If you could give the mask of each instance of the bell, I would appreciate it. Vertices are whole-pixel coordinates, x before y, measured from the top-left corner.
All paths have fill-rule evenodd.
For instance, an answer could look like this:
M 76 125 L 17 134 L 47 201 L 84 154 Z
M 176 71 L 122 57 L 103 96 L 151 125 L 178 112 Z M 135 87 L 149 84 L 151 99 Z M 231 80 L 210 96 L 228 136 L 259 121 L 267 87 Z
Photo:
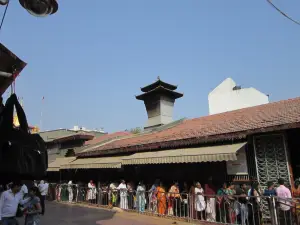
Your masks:
M 43 17 L 56 13 L 58 9 L 58 5 L 56 1 L 57 0 L 19 0 L 19 1 L 23 8 L 24 8 L 32 15 L 38 17 Z

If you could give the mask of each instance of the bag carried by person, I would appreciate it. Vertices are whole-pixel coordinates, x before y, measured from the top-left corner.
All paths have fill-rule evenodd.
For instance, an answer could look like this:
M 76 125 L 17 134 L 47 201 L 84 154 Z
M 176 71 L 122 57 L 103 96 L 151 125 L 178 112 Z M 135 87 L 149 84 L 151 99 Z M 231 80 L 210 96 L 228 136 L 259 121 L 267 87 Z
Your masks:
M 45 143 L 39 134 L 30 134 L 26 116 L 15 94 L 12 94 L 8 99 L 5 106 L 0 115 L 0 173 L 13 176 L 17 176 L 22 179 L 42 178 L 46 175 L 46 171 L 48 167 L 48 156 Z M 15 107 L 20 125 L 19 127 L 14 127 L 13 123 L 14 107 Z
M 22 208 L 21 205 L 18 205 L 17 211 L 16 214 L 17 219 L 18 218 L 23 217 L 24 213 Z

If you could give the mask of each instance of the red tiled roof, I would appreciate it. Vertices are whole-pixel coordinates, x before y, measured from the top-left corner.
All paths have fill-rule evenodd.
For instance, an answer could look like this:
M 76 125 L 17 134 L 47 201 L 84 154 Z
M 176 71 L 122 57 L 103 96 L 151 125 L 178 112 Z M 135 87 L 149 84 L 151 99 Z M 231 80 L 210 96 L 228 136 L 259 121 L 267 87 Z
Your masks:
M 132 135 L 132 133 L 124 131 L 122 132 L 117 132 L 109 134 L 106 134 L 93 139 L 86 142 L 85 141 L 85 145 L 91 145 L 96 144 L 102 142 L 111 140 L 115 138 L 122 137 L 130 135 Z
M 183 147 L 193 144 L 197 144 L 206 142 L 228 140 L 244 138 L 248 135 L 256 133 L 267 132 L 278 130 L 282 130 L 296 127 L 300 127 L 300 97 L 297 98 L 271 103 L 253 107 L 232 111 L 193 119 L 187 120 L 172 128 L 158 132 L 132 137 L 115 141 L 86 152 L 79 153 L 78 156 L 92 156 L 116 153 L 122 151 L 128 151 L 151 150 L 165 148 Z
M 77 139 L 86 140 L 90 140 L 94 138 L 94 135 L 89 134 L 85 133 L 75 133 L 77 134 L 72 134 L 57 138 L 52 141 L 53 142 L 58 142 L 58 143 L 71 140 L 79 140 Z

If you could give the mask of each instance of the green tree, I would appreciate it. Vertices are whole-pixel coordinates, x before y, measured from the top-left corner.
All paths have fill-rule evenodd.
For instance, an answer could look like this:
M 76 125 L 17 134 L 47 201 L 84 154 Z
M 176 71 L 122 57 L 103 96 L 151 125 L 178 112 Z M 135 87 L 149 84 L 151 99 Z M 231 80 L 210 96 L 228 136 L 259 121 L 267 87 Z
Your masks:
M 75 156 L 75 152 L 74 149 L 68 149 L 67 153 L 66 151 L 65 157 L 74 157 Z
M 140 134 L 142 132 L 142 128 L 141 127 L 138 127 L 130 129 L 130 132 L 134 134 Z

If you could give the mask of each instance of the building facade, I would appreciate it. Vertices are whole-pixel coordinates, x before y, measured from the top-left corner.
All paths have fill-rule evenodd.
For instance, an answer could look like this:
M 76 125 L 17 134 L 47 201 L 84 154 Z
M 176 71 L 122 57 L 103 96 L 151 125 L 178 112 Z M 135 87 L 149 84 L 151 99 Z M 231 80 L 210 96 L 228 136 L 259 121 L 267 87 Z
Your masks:
M 59 129 L 55 130 L 52 130 L 39 132 L 40 136 L 42 137 L 46 144 L 48 152 L 48 160 L 50 164 L 58 158 L 69 156 L 74 156 L 78 151 L 85 143 L 87 141 L 91 140 L 100 136 L 104 135 L 105 133 L 101 131 L 100 132 L 96 131 L 85 131 L 69 129 Z
M 300 132 L 300 97 L 287 100 L 250 107 L 192 119 L 187 119 L 176 121 L 147 130 L 139 134 L 118 135 L 96 139 L 79 149 L 74 159 L 69 162 L 57 162 L 58 168 L 65 180 L 82 181 L 86 182 L 92 179 L 102 182 L 118 181 L 122 179 L 135 182 L 142 180 L 147 184 L 152 184 L 155 179 L 161 179 L 169 186 L 174 180 L 191 183 L 195 181 L 205 183 L 211 175 L 219 185 L 224 181 L 249 182 L 256 180 L 265 188 L 269 180 L 275 181 L 279 178 L 284 178 L 289 185 L 293 187 L 293 181 L 296 177 L 300 177 L 300 173 L 298 165 L 300 161 L 298 151 Z

